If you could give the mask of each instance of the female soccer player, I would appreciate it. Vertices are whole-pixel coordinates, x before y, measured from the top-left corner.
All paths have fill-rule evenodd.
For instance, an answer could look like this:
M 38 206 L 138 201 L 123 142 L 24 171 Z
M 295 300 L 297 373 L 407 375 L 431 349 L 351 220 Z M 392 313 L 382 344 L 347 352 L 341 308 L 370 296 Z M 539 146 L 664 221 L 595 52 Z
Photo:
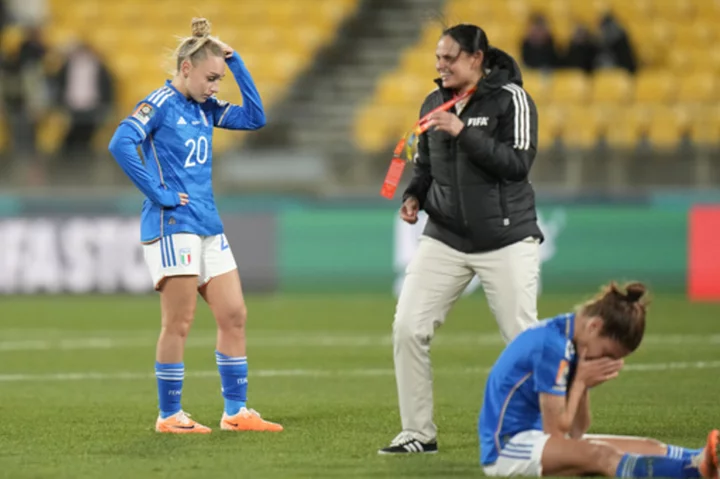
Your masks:
M 215 205 L 211 180 L 213 127 L 254 131 L 265 125 L 265 115 L 257 89 L 241 58 L 233 49 L 210 34 L 210 23 L 202 18 L 192 20 L 192 36 L 182 40 L 176 51 L 176 72 L 173 79 L 138 103 L 134 112 L 120 123 L 110 143 L 109 149 L 125 172 L 145 196 L 141 220 L 141 239 L 152 279 L 161 299 L 161 331 L 157 345 L 155 369 L 157 381 L 160 411 L 155 431 L 167 433 L 209 433 L 211 429 L 191 419 L 180 407 L 184 373 L 183 357 L 185 341 L 194 317 L 198 290 L 209 306 L 217 322 L 216 360 L 225 404 L 220 426 L 224 430 L 282 431 L 282 426 L 263 420 L 257 412 L 247 408 L 246 308 L 235 261 L 223 231 L 223 225 Z M 215 98 L 228 65 L 242 93 L 243 106 L 229 104 Z M 135 149 L 141 147 L 145 160 L 145 166 Z
M 612 283 L 595 298 L 581 306 L 576 312 L 555 317 L 530 328 L 519 335 L 509 344 L 493 366 L 488 379 L 479 420 L 481 463 L 487 476 L 573 476 L 596 475 L 615 477 L 718 478 L 718 430 L 711 431 L 704 449 L 691 450 L 645 438 L 586 435 L 590 424 L 589 389 L 617 376 L 623 364 L 623 358 L 637 349 L 644 335 L 646 313 L 645 288 L 642 283 L 632 283 L 622 290 Z

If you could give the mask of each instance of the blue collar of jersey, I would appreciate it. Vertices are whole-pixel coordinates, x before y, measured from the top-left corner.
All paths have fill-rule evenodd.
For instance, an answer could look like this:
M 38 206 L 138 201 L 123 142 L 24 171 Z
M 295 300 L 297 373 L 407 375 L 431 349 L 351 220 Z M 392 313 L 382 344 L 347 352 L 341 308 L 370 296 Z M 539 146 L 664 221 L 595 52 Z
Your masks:
M 196 103 L 190 98 L 188 98 L 183 94 L 172 84 L 172 80 L 166 79 L 165 84 L 168 87 L 178 94 L 178 98 L 186 103 Z
M 575 328 L 575 323 L 576 313 L 567 313 L 566 316 L 566 338 L 573 341 Z

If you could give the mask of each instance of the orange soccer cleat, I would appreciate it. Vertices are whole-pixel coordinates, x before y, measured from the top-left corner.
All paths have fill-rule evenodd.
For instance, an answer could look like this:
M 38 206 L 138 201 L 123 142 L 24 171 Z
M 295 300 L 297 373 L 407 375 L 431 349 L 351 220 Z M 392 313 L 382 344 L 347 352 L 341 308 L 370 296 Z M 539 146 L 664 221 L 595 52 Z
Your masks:
M 160 433 L 187 434 L 206 434 L 211 432 L 211 429 L 206 426 L 200 424 L 190 418 L 190 415 L 180 410 L 179 412 L 166 418 L 158 417 L 155 430 Z
M 280 432 L 284 428 L 279 424 L 267 421 L 261 418 L 260 414 L 253 410 L 244 407 L 235 415 L 229 416 L 224 412 L 220 423 L 221 429 L 229 431 L 257 431 Z

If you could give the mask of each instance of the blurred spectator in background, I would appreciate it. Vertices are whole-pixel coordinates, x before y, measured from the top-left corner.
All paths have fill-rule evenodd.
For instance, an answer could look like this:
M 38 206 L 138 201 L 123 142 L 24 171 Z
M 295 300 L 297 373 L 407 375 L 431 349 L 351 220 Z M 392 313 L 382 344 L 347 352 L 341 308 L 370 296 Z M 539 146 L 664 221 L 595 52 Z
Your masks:
M 49 14 L 47 0 L 3 0 L 10 15 L 14 23 L 22 25 L 41 25 L 49 20 Z
M 7 7 L 5 0 L 0 0 L 0 31 L 4 30 L 6 26 L 10 23 L 10 14 Z M 0 35 L 0 42 L 2 41 L 2 35 Z M 0 43 L 0 49 L 4 46 Z
M 66 161 L 76 161 L 90 157 L 92 142 L 95 133 L 109 117 L 112 108 L 114 93 L 113 81 L 109 70 L 91 46 L 82 41 L 71 47 L 64 64 L 60 68 L 56 76 L 56 93 L 58 97 L 58 105 L 68 116 L 70 125 L 62 147 L 62 155 Z
M 20 47 L 4 58 L 3 66 L 2 89 L 5 112 L 5 120 L 9 129 L 13 156 L 22 166 L 33 168 L 38 166 L 37 136 L 38 126 L 50 108 L 50 97 L 48 81 L 44 63 L 47 51 L 40 26 L 28 26 L 24 30 Z
M 543 15 L 539 14 L 535 14 L 531 17 L 528 31 L 523 39 L 522 48 L 522 59 L 524 64 L 529 68 L 550 70 L 556 68 L 558 64 L 558 57 L 552 34 Z
M 566 51 L 562 59 L 563 68 L 580 69 L 589 74 L 593 72 L 598 53 L 598 45 L 597 40 L 585 25 L 577 25 L 574 30 Z
M 599 27 L 599 53 L 596 65 L 600 68 L 621 68 L 626 70 L 631 73 L 635 73 L 637 66 L 635 57 L 628 34 L 611 13 L 607 13 L 600 18 Z

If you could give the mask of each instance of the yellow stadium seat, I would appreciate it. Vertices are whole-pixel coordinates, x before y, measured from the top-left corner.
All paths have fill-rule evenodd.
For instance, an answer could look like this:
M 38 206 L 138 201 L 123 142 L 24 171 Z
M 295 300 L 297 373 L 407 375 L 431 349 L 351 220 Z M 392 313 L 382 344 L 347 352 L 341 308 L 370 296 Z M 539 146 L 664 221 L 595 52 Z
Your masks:
M 598 19 L 610 6 L 609 0 L 586 0 L 584 1 L 574 1 L 570 2 L 569 8 L 571 19 L 575 22 L 587 25 L 595 25 Z
M 409 73 L 413 73 L 419 77 L 424 78 L 429 82 L 438 75 L 435 66 L 434 49 L 409 49 L 402 55 L 400 63 L 400 69 Z
M 639 19 L 645 19 L 652 18 L 652 0 L 634 0 L 630 1 L 626 0 L 611 0 L 611 7 L 612 11 L 624 25 L 629 25 L 635 22 Z
M 630 22 L 625 24 L 629 34 L 631 43 L 642 66 L 652 68 L 664 66 L 666 61 L 667 52 L 672 49 L 672 27 L 669 22 L 658 20 L 646 16 L 637 18 Z
M 651 109 L 640 106 L 631 106 L 633 107 L 623 109 L 607 120 L 605 137 L 608 144 L 612 147 L 626 149 L 635 147 L 639 141 L 647 132 L 651 116 Z
M 677 72 L 695 70 L 698 66 L 695 62 L 696 58 L 690 54 L 690 51 L 678 49 L 673 49 L 668 52 L 667 67 L 671 70 Z M 702 53 L 704 57 L 704 52 L 702 52 Z M 704 59 L 702 63 L 705 63 Z
M 548 105 L 543 110 L 538 119 L 539 129 L 543 131 L 545 136 L 552 139 L 551 142 L 560 137 L 563 131 L 565 107 L 557 105 Z
M 69 119 L 63 114 L 59 112 L 51 112 L 42 119 L 38 127 L 36 143 L 37 147 L 42 153 L 49 154 L 55 153 L 59 148 L 66 133 L 69 127 Z
M 538 148 L 543 149 L 551 147 L 554 143 L 557 137 L 556 133 L 548 123 L 543 116 L 538 121 Z
M 566 48 L 569 43 L 576 25 L 573 21 L 571 17 L 567 16 L 555 17 L 551 20 L 550 26 L 556 46 L 562 48 L 560 49 Z
M 5 118 L 0 117 L 0 151 L 6 152 L 11 145 L 10 131 L 7 122 Z
M 693 6 L 695 13 L 696 18 L 701 19 L 705 19 L 709 21 L 717 22 L 720 18 L 720 0 L 693 0 Z
M 606 136 L 609 128 L 615 124 L 617 118 L 626 114 L 627 112 L 627 104 L 620 105 L 618 104 L 602 103 L 604 104 L 593 104 L 589 109 L 594 118 L 597 132 L 599 136 Z
M 548 95 L 549 88 L 548 86 L 551 80 L 544 74 L 530 70 L 526 70 L 523 74 L 523 87 L 531 96 L 537 105 L 542 105 L 548 103 L 549 93 Z
M 669 72 L 665 71 L 649 70 L 641 70 L 637 75 L 634 91 L 634 101 L 637 103 L 669 103 L 673 101 L 676 93 L 676 84 L 674 76 Z
M 521 43 L 524 32 L 524 27 L 516 24 L 499 24 L 491 23 L 483 26 L 490 44 L 504 50 L 512 47 L 519 43 Z
M 582 148 L 591 148 L 597 144 L 599 133 L 599 125 L 594 110 L 584 105 L 568 106 L 562 111 L 561 120 L 561 134 L 563 142 L 567 147 Z
M 605 69 L 597 71 L 592 78 L 591 98 L 594 103 L 611 104 L 623 104 L 627 102 L 632 98 L 633 88 L 633 81 L 631 75 L 624 70 L 616 69 Z
M 653 0 L 652 7 L 652 12 L 654 17 L 657 18 L 675 21 L 683 21 L 691 19 L 695 12 L 693 1 L 681 0 Z
M 590 89 L 589 88 L 590 82 L 587 75 L 580 71 L 572 71 L 558 71 L 552 74 L 552 81 L 550 89 L 550 96 L 553 102 L 560 104 L 577 103 L 583 104 L 588 101 Z
M 384 77 L 378 84 L 378 91 L 377 102 L 381 105 L 388 107 L 396 107 L 407 103 L 406 92 L 406 88 L 402 81 L 400 81 L 400 75 L 396 74 Z
M 450 23 L 473 22 L 474 19 L 485 16 L 486 18 L 493 13 L 492 12 L 490 2 L 470 2 L 454 0 L 450 0 L 445 9 L 445 16 Z
M 713 48 L 708 50 L 704 56 L 706 61 L 704 63 L 700 64 L 700 55 L 697 55 L 696 65 L 700 65 L 704 66 L 706 71 L 716 72 L 716 74 L 720 73 L 720 50 L 716 48 Z
M 670 107 L 654 109 L 652 114 L 649 118 L 647 129 L 647 139 L 654 148 L 663 149 L 669 149 L 676 148 L 679 144 L 683 137 L 687 132 L 687 126 L 686 119 L 682 117 L 679 111 Z
M 556 10 L 556 3 L 545 0 L 524 0 L 525 5 L 528 12 L 532 14 L 534 13 L 538 13 L 542 14 L 547 17 L 551 17 Z
M 718 84 L 715 75 L 709 74 L 690 73 L 683 76 L 678 79 L 679 86 L 678 90 L 677 99 L 679 102 L 704 104 L 707 103 L 713 103 L 720 99 L 720 95 L 717 90 Z
M 720 107 L 714 105 L 696 109 L 690 117 L 690 129 L 689 127 L 690 138 L 693 142 L 702 145 L 711 145 L 716 146 L 720 145 Z
M 710 46 L 716 36 L 716 28 L 710 22 L 702 21 L 694 21 L 696 22 L 678 23 L 674 24 L 671 28 L 673 29 L 672 38 L 674 49 L 681 50 L 699 49 L 704 50 Z
M 380 151 L 384 148 L 392 141 L 397 141 L 400 135 L 394 134 L 399 130 L 401 130 L 398 110 L 394 108 L 390 108 L 380 105 L 369 105 L 362 109 L 354 124 L 354 136 L 357 146 L 366 151 Z M 409 130 L 411 124 L 406 126 Z

